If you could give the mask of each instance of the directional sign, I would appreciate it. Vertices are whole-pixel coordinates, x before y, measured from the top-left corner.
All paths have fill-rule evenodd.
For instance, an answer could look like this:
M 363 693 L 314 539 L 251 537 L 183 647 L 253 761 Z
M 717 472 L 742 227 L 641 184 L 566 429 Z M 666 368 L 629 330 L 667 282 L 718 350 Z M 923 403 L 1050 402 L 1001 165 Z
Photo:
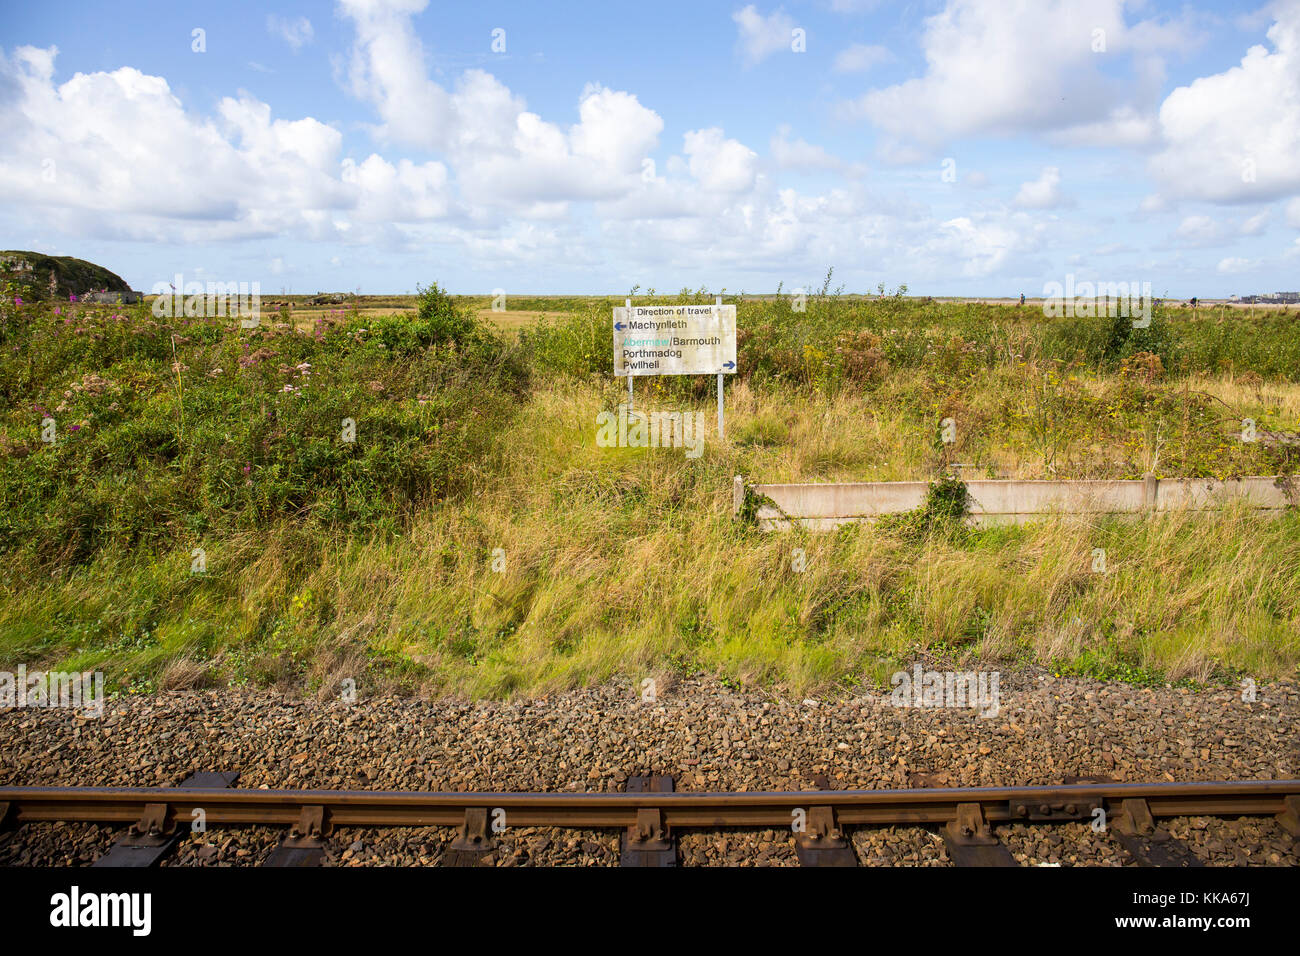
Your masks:
M 675 306 L 615 307 L 613 319 L 614 370 L 618 376 L 734 373 L 736 369 L 736 305 L 679 305 Z

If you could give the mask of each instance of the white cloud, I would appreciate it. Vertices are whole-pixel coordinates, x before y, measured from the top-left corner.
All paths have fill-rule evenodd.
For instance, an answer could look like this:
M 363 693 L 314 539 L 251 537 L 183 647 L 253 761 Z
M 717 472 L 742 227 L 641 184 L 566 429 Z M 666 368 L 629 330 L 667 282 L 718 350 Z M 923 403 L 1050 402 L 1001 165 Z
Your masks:
M 1123 14 L 1124 0 L 1041 0 L 1032 4 L 960 0 L 949 0 L 942 11 L 926 19 L 921 43 L 927 65 L 925 74 L 896 85 L 869 91 L 850 106 L 849 113 L 872 120 L 887 136 L 881 152 L 903 161 L 932 154 L 952 139 L 979 134 L 1007 135 L 1021 133 L 1070 135 L 1091 143 L 1133 143 L 1149 135 L 1142 109 L 1157 93 L 1163 71 L 1158 55 L 1172 49 L 1184 49 L 1196 43 L 1195 31 L 1185 22 L 1126 24 Z M 1139 80 L 1136 90 L 1102 72 L 1103 57 L 1133 59 Z M 1104 30 L 1106 53 L 1093 52 L 1094 34 Z
M 1289 0 L 1274 7 L 1277 17 L 1267 34 L 1275 49 L 1270 53 L 1262 44 L 1250 47 L 1240 65 L 1174 90 L 1159 108 L 1159 121 L 1164 149 L 1150 160 L 1150 171 L 1160 180 L 1162 195 L 1227 203 L 1275 199 L 1300 192 L 1300 2 Z
M 410 19 L 425 8 L 428 0 L 342 0 L 342 10 L 356 23 L 357 35 L 348 76 L 350 91 L 373 105 L 384 122 L 374 131 L 380 139 L 447 153 L 462 191 L 471 204 L 514 208 L 531 218 L 562 215 L 569 200 L 612 200 L 632 189 L 640 175 L 642 160 L 655 148 L 664 123 L 657 113 L 641 105 L 635 95 L 589 84 L 579 102 L 579 122 L 566 129 L 527 110 L 525 102 L 485 70 L 466 70 L 451 93 L 429 78 L 424 52 Z
M 1184 218 L 1180 223 L 1175 234 L 1178 239 L 1188 244 L 1195 245 L 1211 245 L 1221 243 L 1225 237 L 1225 230 L 1222 223 L 1205 215 L 1192 215 Z
M 872 194 L 858 181 L 801 192 L 774 180 L 782 170 L 808 169 L 852 178 L 862 170 L 780 127 L 763 162 L 753 148 L 715 126 L 687 130 L 675 152 L 656 158 L 664 120 L 632 93 L 589 84 L 578 97 L 572 123 L 542 117 L 492 74 L 471 68 L 443 85 L 435 82 L 411 21 L 425 0 L 343 0 L 341 10 L 356 27 L 356 41 L 341 79 L 374 110 L 376 145 L 349 156 L 342 132 L 311 117 L 285 118 L 248 93 L 222 99 L 210 116 L 188 111 L 163 78 L 131 69 L 76 75 L 62 85 L 53 81 L 56 50 L 21 49 L 0 60 L 0 129 L 0 220 L 9 231 L 61 230 L 68 235 L 141 239 L 166 244 L 259 238 L 322 240 L 464 258 L 480 271 L 525 263 L 596 270 L 624 260 L 650 270 L 671 262 L 685 270 L 732 269 L 812 280 L 829 265 L 864 264 L 898 282 L 990 276 L 1036 256 L 1051 237 L 1030 215 L 1001 206 L 959 217 L 935 216 L 900 193 Z M 57 177 L 47 183 L 40 174 L 47 157 L 57 158 Z M 287 275 L 304 268 L 302 256 L 286 251 Z M 404 144 L 407 154 L 385 155 L 389 142 Z
M 616 172 L 639 173 L 642 159 L 657 145 L 659 135 L 663 128 L 663 121 L 655 112 L 642 106 L 634 94 L 609 90 L 591 83 L 584 91 L 579 108 L 580 123 L 571 130 L 570 138 L 575 155 L 587 157 Z
M 894 60 L 894 55 L 888 48 L 879 45 L 853 44 L 838 53 L 833 62 L 833 70 L 841 73 L 864 72 L 877 65 Z
M 920 244 L 924 258 L 946 264 L 958 274 L 968 278 L 982 277 L 995 273 L 1005 266 L 1014 252 L 1022 246 L 1023 238 L 1019 232 L 1006 224 L 993 222 L 979 222 L 969 217 L 960 217 L 939 224 L 936 235 Z
M 1217 266 L 1217 271 L 1221 274 L 1237 274 L 1252 270 L 1257 267 L 1258 263 L 1244 258 L 1236 257 L 1228 257 L 1221 260 Z
M 1300 196 L 1288 202 L 1285 211 L 1286 221 L 1288 225 L 1296 228 L 1300 228 Z
M 790 139 L 791 127 L 787 124 L 781 126 L 769 142 L 769 149 L 773 160 L 779 169 L 822 170 L 840 172 L 852 177 L 857 177 L 865 174 L 865 167 L 860 164 L 850 164 L 827 152 L 823 147 L 811 144 L 800 138 Z
M 1048 209 L 1067 204 L 1067 200 L 1063 196 L 1060 189 L 1061 178 L 1059 167 L 1045 167 L 1038 179 L 1026 182 L 1022 184 L 1013 202 L 1018 207 L 1029 209 Z
M 439 219 L 448 214 L 448 177 L 446 167 L 436 161 L 419 165 L 402 158 L 395 166 L 376 154 L 372 154 L 359 165 L 348 159 L 343 162 L 342 178 L 347 182 L 354 183 L 367 201 L 358 208 L 355 218 L 364 222 L 415 221 Z
M 777 51 L 791 50 L 792 32 L 795 28 L 795 22 L 780 9 L 765 17 L 751 4 L 733 13 L 732 19 L 738 26 L 738 49 L 747 64 L 754 65 Z
M 429 0 L 339 0 L 339 10 L 354 22 L 357 34 L 347 72 L 348 85 L 353 95 L 372 103 L 383 122 L 374 130 L 380 139 L 429 148 L 445 147 L 454 136 L 452 103 L 448 92 L 429 78 L 423 47 L 415 33 L 410 17 L 424 10 Z
M 1249 217 L 1240 223 L 1238 230 L 1239 234 L 1249 236 L 1254 236 L 1262 233 L 1270 217 L 1270 210 L 1265 209 L 1253 216 Z
M 1143 147 L 1157 140 L 1157 123 L 1154 115 L 1137 109 L 1129 105 L 1122 105 L 1111 110 L 1104 118 L 1091 122 L 1082 123 L 1049 133 L 1047 138 L 1050 143 L 1063 146 L 1106 147 L 1110 146 Z
M 267 16 L 267 29 L 274 34 L 278 35 L 296 52 L 304 46 L 312 41 L 314 37 L 314 29 L 309 19 L 304 16 L 291 19 L 272 14 Z
M 626 194 L 640 184 L 642 162 L 656 146 L 663 124 L 658 114 L 641 105 L 635 96 L 593 85 L 584 90 L 579 106 L 580 122 L 566 130 L 526 110 L 509 115 L 515 103 L 495 80 L 482 74 L 463 86 L 457 95 L 458 111 L 461 96 L 470 102 L 497 103 L 497 117 L 477 113 L 487 119 L 481 133 L 471 134 L 469 125 L 463 124 L 451 154 L 465 198 L 482 205 L 553 204 L 577 200 L 610 200 Z M 561 205 L 534 209 L 532 213 L 557 214 L 564 211 Z M 467 108 L 463 116 L 476 115 Z
M 757 155 L 737 140 L 725 138 L 722 129 L 714 128 L 686 132 L 684 139 L 684 152 L 688 156 L 691 175 L 707 189 L 725 193 L 737 193 L 753 188 L 757 170 Z
M 1140 218 L 1163 213 L 1169 210 L 1170 204 L 1166 198 L 1158 194 L 1152 194 L 1144 197 L 1139 204 L 1138 213 Z
M 404 164 L 390 182 L 378 176 L 378 156 L 366 161 L 367 176 L 349 181 L 340 132 L 310 117 L 292 121 L 273 117 L 270 106 L 247 95 L 219 100 L 215 117 L 206 120 L 187 113 L 164 79 L 125 66 L 112 72 L 79 73 L 59 86 L 52 81 L 56 51 L 23 47 L 10 58 L 0 57 L 0 81 L 15 86 L 18 95 L 4 99 L 0 116 L 11 133 L 0 146 L 0 198 L 38 208 L 57 223 L 72 223 L 79 234 L 97 226 L 102 233 L 152 239 L 257 237 L 291 230 L 318 237 L 334 233 L 334 216 L 410 221 L 444 214 L 446 173 L 441 163 Z M 42 175 L 46 158 L 53 160 L 52 177 Z M 184 148 L 156 149 L 159 140 Z M 122 136 L 121 130 L 139 131 L 140 136 Z

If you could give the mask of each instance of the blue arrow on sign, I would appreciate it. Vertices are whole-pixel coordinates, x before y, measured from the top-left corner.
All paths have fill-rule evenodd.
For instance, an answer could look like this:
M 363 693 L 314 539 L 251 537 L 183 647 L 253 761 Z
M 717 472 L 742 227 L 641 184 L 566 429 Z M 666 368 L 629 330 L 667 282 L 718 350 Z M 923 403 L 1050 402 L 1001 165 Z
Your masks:
M 735 363 L 730 361 L 722 364 L 724 368 L 730 368 L 735 369 Z
M 616 322 L 614 326 L 615 329 L 620 331 L 624 329 L 624 323 Z

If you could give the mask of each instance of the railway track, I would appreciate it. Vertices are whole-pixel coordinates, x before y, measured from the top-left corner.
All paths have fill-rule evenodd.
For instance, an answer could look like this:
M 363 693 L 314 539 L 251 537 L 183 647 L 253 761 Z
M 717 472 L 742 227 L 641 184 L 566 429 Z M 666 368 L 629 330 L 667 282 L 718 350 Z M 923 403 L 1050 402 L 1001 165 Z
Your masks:
M 846 827 L 937 826 L 950 858 L 958 866 L 1016 866 L 1016 859 L 996 835 L 999 824 L 1037 826 L 1084 822 L 1100 835 L 1113 834 L 1138 866 L 1197 866 L 1192 851 L 1169 835 L 1160 822 L 1174 817 L 1273 817 L 1292 838 L 1300 841 L 1300 780 L 1175 783 L 1121 783 L 1096 779 L 1070 779 L 1058 786 L 718 793 L 675 792 L 671 776 L 629 777 L 626 793 L 465 792 L 461 793 L 235 789 L 236 773 L 196 773 L 174 788 L 0 787 L 0 828 L 47 822 L 124 825 L 129 828 L 93 866 L 147 867 L 159 863 L 192 828 L 258 825 L 284 828 L 283 837 L 263 866 L 313 866 L 321 864 L 334 827 L 456 827 L 458 832 L 444 857 L 444 865 L 472 866 L 493 850 L 494 836 L 509 827 L 618 828 L 623 866 L 673 866 L 676 862 L 675 834 L 683 830 L 735 828 L 789 828 L 801 864 L 811 866 L 854 866 L 858 862 L 844 831 Z

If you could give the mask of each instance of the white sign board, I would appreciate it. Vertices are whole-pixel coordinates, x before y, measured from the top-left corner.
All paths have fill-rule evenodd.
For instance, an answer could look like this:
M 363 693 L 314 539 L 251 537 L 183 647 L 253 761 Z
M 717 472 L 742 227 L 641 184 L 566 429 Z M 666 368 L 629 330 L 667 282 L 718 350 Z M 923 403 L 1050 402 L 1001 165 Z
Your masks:
M 615 307 L 613 323 L 614 370 L 616 376 L 714 374 L 736 372 L 736 305 L 678 305 L 674 306 Z

